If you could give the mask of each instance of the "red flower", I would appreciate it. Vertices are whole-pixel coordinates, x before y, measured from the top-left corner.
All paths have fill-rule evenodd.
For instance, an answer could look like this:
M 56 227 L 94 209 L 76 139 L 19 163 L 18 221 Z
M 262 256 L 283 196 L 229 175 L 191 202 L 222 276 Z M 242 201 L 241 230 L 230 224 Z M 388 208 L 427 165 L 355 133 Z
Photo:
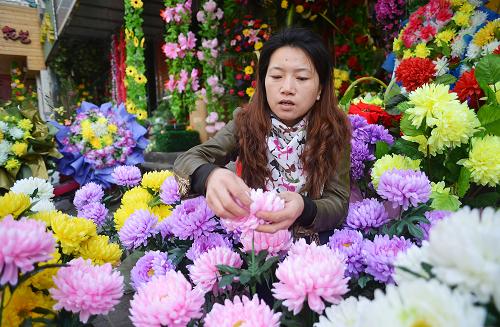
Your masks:
M 242 90 L 241 90 L 237 92 L 238 96 L 243 97 L 245 96 L 245 92 Z
M 241 80 L 242 79 L 242 75 L 243 74 L 239 73 L 234 77 L 238 80 Z
M 359 103 L 355 104 L 351 104 L 349 108 L 349 114 L 355 114 L 361 116 L 365 118 L 369 124 L 376 124 L 381 123 L 388 128 L 393 126 L 393 120 L 400 120 L 400 115 L 396 116 L 391 116 L 386 112 L 379 106 L 371 104 L 367 104 L 360 101 Z
M 493 54 L 495 54 L 500 55 L 500 44 L 493 52 Z
M 230 95 L 233 95 L 235 91 L 233 90 L 235 89 L 230 89 L 229 92 Z
M 427 40 L 433 37 L 436 33 L 436 29 L 435 27 L 431 25 L 428 25 L 420 29 L 421 34 L 421 38 L 424 40 Z
M 436 72 L 436 68 L 434 63 L 430 59 L 426 58 L 409 58 L 403 60 L 398 67 L 396 71 L 396 81 L 401 82 L 408 92 L 413 91 L 424 84 L 430 82 L 434 77 Z
M 350 69 L 359 71 L 360 70 L 363 68 L 360 65 L 356 56 L 350 56 L 347 61 L 347 64 Z
M 345 54 L 347 54 L 350 50 L 350 49 L 349 45 L 345 44 L 343 45 L 338 45 L 334 47 L 335 55 L 336 57 L 340 57 Z
M 355 43 L 358 45 L 363 45 L 367 43 L 369 39 L 367 35 L 358 35 L 355 39 Z
M 475 69 L 471 69 L 473 70 L 463 73 L 456 83 L 454 90 L 457 94 L 461 102 L 468 101 L 468 104 L 471 108 L 478 109 L 483 101 L 478 100 L 486 95 L 480 87 L 475 77 Z

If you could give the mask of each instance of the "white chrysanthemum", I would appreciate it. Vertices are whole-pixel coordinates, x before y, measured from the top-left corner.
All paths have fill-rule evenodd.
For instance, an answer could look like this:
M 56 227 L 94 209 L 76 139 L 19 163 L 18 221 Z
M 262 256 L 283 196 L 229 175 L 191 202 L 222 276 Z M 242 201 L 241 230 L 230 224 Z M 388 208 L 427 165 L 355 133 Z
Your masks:
M 12 143 L 6 140 L 2 140 L 0 143 L 0 152 L 4 152 L 8 154 L 12 153 L 11 152 Z
M 313 326 L 318 327 L 354 327 L 359 325 L 359 317 L 363 307 L 369 303 L 368 299 L 361 297 L 358 299 L 354 297 L 349 297 L 341 302 L 337 305 L 333 305 L 325 309 L 325 314 L 319 317 L 319 321 Z
M 500 41 L 496 40 L 494 41 L 489 43 L 482 47 L 481 56 L 485 56 L 492 53 L 497 49 L 500 44 Z
M 471 18 L 471 28 L 474 28 L 474 31 L 481 25 L 486 22 L 487 18 L 487 13 L 486 13 L 482 11 L 475 11 Z
M 427 249 L 428 261 L 433 267 L 432 271 L 439 280 L 451 286 L 456 285 L 458 289 L 473 292 L 481 302 L 488 302 L 493 295 L 496 306 L 500 310 L 500 284 L 498 280 L 500 273 L 500 251 L 497 250 L 500 243 L 500 211 L 495 211 L 491 208 L 487 208 L 482 211 L 466 207 L 461 209 L 447 218 L 437 222 L 431 230 Z
M 444 56 L 440 58 L 433 61 L 436 67 L 436 71 L 435 76 L 440 76 L 445 74 L 448 73 L 449 69 L 448 61 L 447 57 Z
M 423 241 L 422 247 L 415 245 L 408 249 L 409 250 L 399 252 L 394 263 L 395 268 L 395 272 L 393 276 L 396 284 L 400 284 L 404 282 L 413 281 L 419 278 L 414 274 L 400 268 L 403 267 L 418 275 L 427 277 L 427 273 L 423 270 L 422 266 L 422 262 L 428 262 L 427 247 L 427 241 Z
M 10 127 L 9 133 L 13 139 L 19 139 L 23 138 L 24 134 L 24 131 L 20 128 L 16 127 L 12 127 L 11 129 Z
M 463 54 L 465 50 L 466 46 L 464 39 L 462 34 L 460 34 L 456 36 L 451 45 L 451 56 L 454 57 L 458 57 L 460 58 Z
M 91 127 L 96 137 L 100 137 L 107 134 L 108 131 L 108 127 L 106 123 L 96 122 L 97 123 L 92 123 Z
M 481 51 L 481 47 L 478 46 L 472 42 L 470 42 L 468 47 L 467 50 L 466 57 L 470 59 L 472 59 L 476 58 L 480 55 Z
M 12 186 L 11 190 L 16 193 L 22 193 L 30 196 L 37 190 L 36 196 L 32 200 L 32 201 L 40 199 L 49 199 L 54 197 L 54 188 L 49 182 L 44 179 L 36 177 L 30 177 L 19 180 Z
M 0 131 L 4 133 L 8 131 L 9 128 L 7 123 L 2 121 L 0 121 Z
M 360 318 L 360 326 L 367 327 L 392 327 L 429 326 L 452 327 L 483 327 L 486 316 L 485 308 L 474 306 L 472 295 L 451 290 L 448 286 L 442 284 L 435 280 L 426 281 L 422 278 L 411 282 L 404 283 L 398 286 L 392 285 L 387 285 L 386 294 L 379 290 L 376 291 L 374 300 L 363 307 Z
M 31 209 L 31 210 L 35 212 L 50 211 L 56 210 L 55 206 L 51 200 L 47 199 L 41 199 L 35 203 Z

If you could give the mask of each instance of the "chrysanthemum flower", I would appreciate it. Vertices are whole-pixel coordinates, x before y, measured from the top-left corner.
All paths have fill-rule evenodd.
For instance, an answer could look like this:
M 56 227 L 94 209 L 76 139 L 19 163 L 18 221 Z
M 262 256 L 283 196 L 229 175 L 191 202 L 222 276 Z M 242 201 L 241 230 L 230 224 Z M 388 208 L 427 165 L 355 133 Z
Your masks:
M 133 203 L 123 204 L 115 211 L 114 216 L 115 229 L 119 232 L 127 220 L 135 211 L 140 210 L 148 210 L 150 209 L 147 203 L 141 202 L 137 202 Z
M 284 208 L 284 200 L 280 198 L 276 192 L 272 191 L 264 191 L 261 189 L 252 189 L 250 192 L 250 196 L 252 203 L 250 206 L 250 212 L 248 216 L 235 219 L 221 219 L 222 225 L 229 231 L 239 230 L 244 231 L 250 229 L 255 230 L 259 225 L 265 222 L 254 215 L 260 211 L 269 211 L 271 212 L 280 210 Z
M 174 176 L 170 176 L 165 179 L 160 189 L 160 197 L 164 204 L 173 204 L 180 200 L 180 197 L 178 184 Z
M 115 181 L 116 184 L 121 186 L 132 187 L 137 186 L 140 182 L 142 177 L 141 172 L 139 168 L 135 166 L 118 166 L 113 170 L 112 177 Z
M 131 269 L 131 283 L 133 287 L 137 290 L 143 285 L 151 281 L 154 276 L 160 276 L 165 275 L 167 271 L 175 269 L 175 267 L 172 262 L 168 257 L 168 254 L 163 252 L 157 251 L 147 251 L 137 262 L 135 266 Z
M 416 89 L 426 83 L 428 83 L 433 80 L 436 72 L 436 68 L 434 64 L 431 59 L 425 58 L 408 58 L 402 60 L 396 70 L 396 80 L 402 83 L 406 90 L 410 92 Z
M 120 299 L 123 294 L 123 278 L 118 271 L 113 271 L 112 266 L 108 264 L 97 266 L 92 265 L 90 260 L 86 260 L 79 258 L 71 261 L 68 267 L 60 268 L 54 279 L 56 287 L 49 290 L 51 297 L 58 302 L 54 306 L 55 310 L 63 309 L 75 313 L 79 313 L 80 321 L 86 323 L 91 315 L 102 314 L 106 314 L 112 310 L 115 305 L 119 303 Z
M 32 201 L 36 201 L 42 199 L 49 199 L 55 196 L 53 192 L 54 188 L 47 180 L 41 178 L 35 177 L 29 177 L 16 181 L 10 190 L 15 193 L 22 193 L 27 195 L 31 197 L 36 190 L 36 195 L 32 199 Z
M 428 126 L 433 126 L 434 111 L 440 110 L 444 107 L 449 105 L 452 103 L 457 103 L 457 94 L 449 91 L 449 85 L 439 84 L 431 84 L 425 84 L 413 91 L 409 95 L 409 103 L 413 105 L 413 107 L 406 110 L 404 115 L 409 115 L 410 120 L 415 127 L 420 127 L 425 118 Z
M 359 229 L 363 231 L 367 231 L 371 228 L 376 228 L 381 226 L 390 221 L 390 217 L 385 209 L 384 205 L 375 199 L 370 198 L 350 204 L 347 217 L 346 218 L 346 225 L 354 229 Z
M 480 106 L 480 99 L 485 96 L 484 92 L 479 85 L 476 79 L 475 74 L 475 69 L 463 73 L 457 81 L 453 90 L 455 92 L 456 92 L 461 102 L 467 101 L 469 107 L 473 108 L 477 110 Z
M 33 270 L 36 263 L 43 261 L 49 260 L 55 249 L 55 241 L 51 233 L 46 231 L 46 227 L 44 223 L 34 220 L 23 218 L 18 221 L 14 220 L 11 216 L 6 216 L 0 223 L 0 259 L 0 286 L 9 283 L 16 286 L 19 272 L 25 273 Z
M 207 315 L 204 320 L 204 325 L 207 327 L 232 327 L 236 326 L 247 327 L 276 327 L 280 326 L 280 321 L 281 313 L 275 313 L 262 301 L 255 295 L 251 300 L 245 296 L 240 297 L 236 296 L 232 301 L 228 299 L 225 300 L 223 305 L 218 303 L 214 304 L 213 308 Z
M 363 235 L 358 231 L 347 229 L 335 230 L 333 235 L 329 239 L 328 245 L 333 250 L 339 251 L 341 253 L 345 256 L 347 267 L 346 266 L 348 276 L 355 277 L 359 275 L 359 273 L 364 271 L 364 259 L 362 255 L 363 241 Z
M 201 255 L 194 261 L 193 265 L 189 266 L 190 277 L 196 286 L 205 292 L 207 292 L 218 289 L 217 283 L 221 276 L 216 266 L 219 265 L 225 265 L 237 268 L 242 266 L 243 262 L 238 254 L 227 247 L 223 246 L 224 247 L 216 247 L 209 250 Z
M 0 197 L 0 219 L 8 215 L 12 215 L 15 217 L 17 217 L 30 207 L 31 203 L 30 197 L 22 193 L 18 194 L 11 191 Z
M 68 254 L 68 255 L 78 253 L 80 249 L 81 244 L 91 237 L 97 235 L 96 225 L 90 220 L 83 218 L 76 218 L 65 215 L 54 215 L 51 220 L 51 227 L 56 240 L 60 242 L 63 253 Z
M 131 189 L 126 191 L 123 196 L 121 202 L 124 205 L 129 205 L 139 203 L 146 203 L 146 204 L 152 200 L 153 199 L 153 195 L 146 189 L 142 187 L 138 186 L 136 186 Z
M 161 186 L 167 177 L 171 176 L 174 174 L 170 171 L 166 170 L 161 170 L 163 171 L 158 171 L 148 172 L 143 175 L 142 179 L 141 186 L 145 188 L 149 188 L 156 192 L 159 191 Z
M 108 209 L 102 203 L 98 202 L 93 202 L 85 205 L 79 210 L 78 211 L 78 216 L 84 218 L 90 219 L 91 220 L 98 226 L 102 226 L 105 222 L 108 213 Z
M 468 294 L 453 290 L 435 280 L 419 279 L 415 281 L 404 283 L 398 286 L 388 284 L 385 294 L 376 289 L 374 300 L 364 306 L 359 319 L 362 326 L 381 326 L 388 327 L 411 326 L 442 326 L 475 327 L 483 326 L 486 318 L 486 312 L 484 308 L 474 305 L 473 298 Z
M 109 243 L 109 237 L 105 235 L 96 235 L 98 236 L 93 236 L 81 244 L 79 251 L 79 254 L 85 259 L 91 259 L 94 264 L 101 265 L 108 263 L 112 264 L 113 266 L 117 266 L 120 262 L 122 251 L 117 243 Z
M 53 276 L 55 276 L 59 268 L 46 268 L 40 271 L 28 278 L 26 282 L 27 284 L 32 286 L 39 290 L 47 290 L 54 287 Z M 61 259 L 61 255 L 57 247 L 52 254 L 52 258 L 50 260 L 38 263 L 38 267 L 42 267 L 47 265 L 58 264 L 62 263 Z M 49 307 L 51 308 L 53 304 Z
M 209 207 L 204 197 L 200 196 L 192 199 L 188 199 L 176 206 L 171 215 L 167 220 L 170 230 L 174 235 L 183 240 L 190 239 L 195 239 L 202 235 L 206 235 L 214 231 L 218 224 L 214 217 L 215 215 Z
M 424 203 L 428 201 L 431 193 L 431 184 L 425 173 L 413 170 L 406 170 L 392 169 L 382 174 L 378 185 L 377 192 L 381 197 L 392 202 L 393 207 L 401 206 L 404 211 L 411 205 L 415 207 L 420 203 Z
M 324 301 L 334 304 L 340 303 L 342 296 L 348 291 L 348 287 L 347 283 L 349 279 L 344 277 L 346 267 L 343 256 L 324 245 L 320 247 L 313 243 L 309 245 L 302 239 L 293 245 L 284 261 L 279 264 L 276 272 L 276 276 L 279 281 L 273 284 L 272 291 L 276 299 L 283 300 L 283 304 L 296 315 L 302 310 L 304 302 L 307 300 L 309 307 L 314 311 L 321 314 L 325 307 Z
M 215 233 L 209 233 L 211 234 L 201 236 L 195 239 L 189 250 L 186 252 L 186 256 L 189 260 L 194 261 L 202 254 L 213 248 L 225 246 L 225 247 L 232 248 L 232 244 L 230 240 L 226 237 L 221 234 Z
M 91 182 L 86 184 L 78 190 L 76 191 L 73 203 L 78 210 L 82 210 L 80 209 L 85 205 L 94 202 L 100 202 L 104 196 L 104 192 L 102 186 L 93 182 Z
M 55 302 L 51 297 L 40 292 L 34 292 L 30 287 L 25 284 L 19 286 L 12 295 L 9 288 L 5 288 L 4 306 L 2 313 L 2 326 L 8 327 L 13 326 L 22 326 L 23 322 L 28 318 L 41 318 L 45 315 L 32 311 L 36 308 L 40 308 L 48 310 L 51 310 Z M 45 317 L 50 319 L 54 315 L 45 316 Z
M 429 211 L 424 214 L 427 219 L 428 219 L 430 223 L 429 224 L 421 222 L 420 221 L 419 225 L 423 232 L 424 236 L 423 240 L 428 240 L 429 238 L 429 233 L 433 226 L 439 221 L 447 217 L 452 213 L 451 211 L 443 210 L 432 210 L 434 211 Z
M 134 212 L 128 219 L 118 233 L 121 242 L 124 247 L 128 249 L 133 249 L 137 248 L 141 246 L 146 246 L 148 242 L 148 238 L 155 235 L 158 232 L 155 228 L 158 221 L 158 218 L 151 213 L 150 211 L 141 209 Z
M 240 242 L 242 243 L 244 252 L 252 252 L 252 244 L 253 244 L 255 253 L 259 253 L 259 252 L 264 250 L 268 251 L 268 256 L 275 256 L 279 255 L 284 254 L 288 251 L 292 244 L 292 235 L 290 231 L 286 230 L 280 230 L 274 233 L 266 233 L 260 232 L 253 230 L 248 230 L 243 232 L 240 238 Z
M 139 289 L 130 303 L 130 317 L 134 325 L 138 327 L 164 326 L 175 327 L 185 327 L 192 319 L 201 318 L 202 314 L 202 307 L 204 303 L 204 294 L 195 289 L 193 290 L 191 285 L 186 279 L 181 272 L 177 272 L 170 270 L 163 276 L 156 277 L 150 282 Z
M 325 309 L 325 315 L 319 317 L 319 322 L 314 325 L 316 327 L 354 327 L 359 326 L 359 317 L 364 307 L 369 303 L 368 299 L 361 297 L 358 299 L 352 296 L 342 301 L 337 305 L 333 305 Z
M 391 240 L 388 235 L 376 235 L 373 241 L 365 240 L 364 246 L 362 252 L 367 266 L 365 272 L 373 276 L 378 281 L 384 283 L 392 283 L 394 282 L 393 278 L 394 268 L 393 264 L 399 252 L 405 251 L 412 246 L 411 242 L 403 237 L 399 237 L 394 236 Z
M 472 147 L 469 153 L 469 158 L 460 160 L 458 164 L 465 166 L 471 173 L 471 180 L 478 184 L 486 186 L 487 185 L 494 187 L 500 183 L 500 136 L 487 135 L 482 138 L 473 138 L 471 143 Z
M 374 163 L 371 173 L 373 186 L 376 188 L 378 187 L 380 177 L 385 171 L 390 170 L 396 168 L 396 169 L 407 170 L 405 169 L 419 170 L 420 166 L 420 160 L 414 160 L 402 155 L 393 154 L 391 155 L 385 155 Z

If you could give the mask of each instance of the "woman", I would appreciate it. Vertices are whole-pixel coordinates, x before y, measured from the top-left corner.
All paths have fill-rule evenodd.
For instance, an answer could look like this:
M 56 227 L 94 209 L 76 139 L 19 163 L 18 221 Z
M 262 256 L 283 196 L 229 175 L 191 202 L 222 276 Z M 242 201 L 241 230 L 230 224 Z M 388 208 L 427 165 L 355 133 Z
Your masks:
M 276 189 L 285 201 L 285 208 L 278 212 L 261 212 L 256 215 L 270 223 L 259 227 L 258 231 L 271 233 L 294 226 L 295 236 L 307 236 L 330 231 L 341 225 L 347 213 L 350 189 L 349 162 L 350 126 L 346 114 L 337 108 L 332 81 L 332 60 L 329 52 L 319 37 L 308 29 L 290 28 L 273 35 L 265 44 L 260 54 L 256 90 L 248 106 L 235 112 L 235 119 L 231 121 L 211 139 L 181 155 L 174 164 L 174 170 L 181 185 L 188 191 L 205 195 L 209 206 L 219 217 L 232 218 L 246 215 L 251 201 L 248 195 L 249 188 Z M 227 169 L 220 168 L 236 158 L 242 166 L 241 177 Z

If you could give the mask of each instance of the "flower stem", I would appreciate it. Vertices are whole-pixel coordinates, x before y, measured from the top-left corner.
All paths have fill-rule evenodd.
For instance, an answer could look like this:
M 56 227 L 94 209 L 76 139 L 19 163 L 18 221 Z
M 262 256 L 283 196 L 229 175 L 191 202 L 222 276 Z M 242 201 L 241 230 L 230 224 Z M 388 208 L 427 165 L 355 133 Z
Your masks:
M 5 288 L 1 288 L 3 289 L 0 289 L 1 294 L 0 295 L 0 326 L 2 326 L 2 322 L 3 306 L 4 300 Z

